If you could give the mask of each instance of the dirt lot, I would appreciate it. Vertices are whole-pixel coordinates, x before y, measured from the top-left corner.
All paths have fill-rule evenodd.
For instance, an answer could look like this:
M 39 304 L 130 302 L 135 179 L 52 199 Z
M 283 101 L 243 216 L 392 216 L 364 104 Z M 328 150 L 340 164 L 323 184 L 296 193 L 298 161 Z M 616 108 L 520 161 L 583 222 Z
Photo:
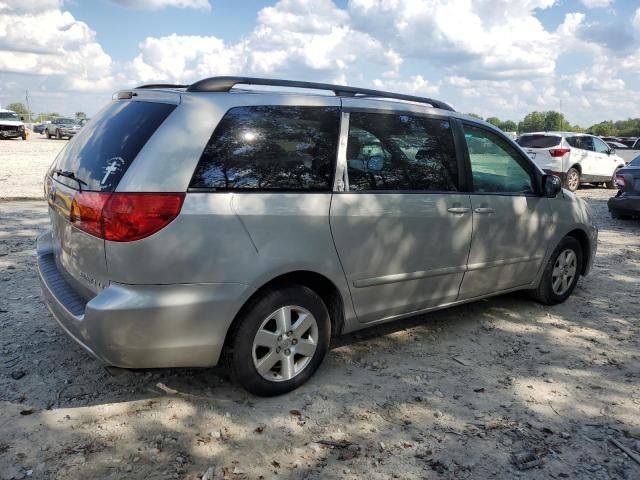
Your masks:
M 40 198 L 43 194 L 43 178 L 59 151 L 67 144 L 67 140 L 49 140 L 39 134 L 30 134 L 28 141 L 16 140 L 0 140 L 0 200 L 34 198 Z
M 231 385 L 221 370 L 124 371 L 104 368 L 58 329 L 40 298 L 34 256 L 34 238 L 47 224 L 42 201 L 0 201 L 0 479 L 23 478 L 88 479 L 99 478 L 341 478 L 523 478 L 640 479 L 640 468 L 610 440 L 640 453 L 640 252 L 640 223 L 610 220 L 605 205 L 611 191 L 584 188 L 579 194 L 592 205 L 600 228 L 599 253 L 591 275 L 581 280 L 573 296 L 564 304 L 550 308 L 533 303 L 523 294 L 509 295 L 380 327 L 337 340 L 314 379 L 297 391 L 279 398 L 258 399 Z M 37 147 L 38 153 L 27 160 L 37 178 L 1 180 L 2 196 L 37 196 L 42 176 L 55 151 L 61 143 L 39 139 L 33 142 L 12 142 L 11 148 Z M 512 460 L 522 451 L 541 466 L 520 471 Z M 17 189 L 6 195 L 4 185 L 24 183 L 27 193 Z M 0 162 L 20 163 L 1 149 Z

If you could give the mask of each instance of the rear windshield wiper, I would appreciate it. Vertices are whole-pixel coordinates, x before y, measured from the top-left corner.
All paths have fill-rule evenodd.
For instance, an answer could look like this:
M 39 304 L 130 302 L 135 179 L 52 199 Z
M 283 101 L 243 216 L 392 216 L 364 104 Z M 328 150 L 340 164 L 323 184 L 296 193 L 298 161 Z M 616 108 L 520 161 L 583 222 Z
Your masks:
M 70 171 L 66 171 L 61 169 L 54 169 L 53 172 L 59 176 L 62 176 L 68 178 L 77 182 L 79 186 L 79 190 L 81 193 L 82 189 L 83 184 L 84 186 L 88 185 L 86 182 L 76 176 L 74 172 Z

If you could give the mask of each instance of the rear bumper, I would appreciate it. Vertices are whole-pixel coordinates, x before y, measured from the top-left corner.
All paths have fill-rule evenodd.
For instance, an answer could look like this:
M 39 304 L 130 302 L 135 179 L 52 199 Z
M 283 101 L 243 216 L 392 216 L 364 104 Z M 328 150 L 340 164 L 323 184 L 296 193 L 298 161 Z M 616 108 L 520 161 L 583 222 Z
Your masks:
M 126 285 L 113 283 L 89 301 L 84 300 L 72 289 L 56 266 L 51 245 L 51 233 L 47 232 L 38 239 L 37 251 L 39 276 L 47 304 L 54 318 L 67 333 L 90 353 L 107 364 L 125 368 L 193 367 L 212 366 L 218 363 L 228 328 L 243 303 L 251 294 L 253 289 L 247 285 L 231 283 L 213 284 L 146 285 Z
M 608 207 L 609 211 L 624 215 L 640 215 L 640 196 L 626 195 L 627 194 L 611 197 L 608 201 Z

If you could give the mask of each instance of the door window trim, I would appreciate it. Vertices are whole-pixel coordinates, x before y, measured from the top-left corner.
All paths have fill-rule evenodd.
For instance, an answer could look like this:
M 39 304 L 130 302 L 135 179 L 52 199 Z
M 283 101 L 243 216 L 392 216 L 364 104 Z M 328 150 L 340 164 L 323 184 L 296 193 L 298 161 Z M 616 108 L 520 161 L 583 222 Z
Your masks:
M 453 124 L 457 119 L 448 115 L 431 112 L 416 112 L 397 109 L 385 109 L 374 107 L 342 107 L 341 123 L 338 150 L 338 158 L 336 164 L 336 173 L 334 177 L 334 186 L 333 193 L 344 193 L 366 195 L 391 194 L 418 194 L 429 195 L 433 194 L 442 195 L 459 195 L 468 192 L 469 187 L 466 163 L 463 159 L 463 151 L 456 137 L 456 129 Z M 346 154 L 348 145 L 350 115 L 352 113 L 365 113 L 412 116 L 422 118 L 449 121 L 453 137 L 458 175 L 458 190 L 453 191 L 449 190 L 381 190 L 359 191 L 350 191 L 349 186 Z M 340 170 L 342 168 L 343 175 L 344 189 L 340 191 L 338 183 Z
M 466 166 L 466 179 L 468 186 L 467 192 L 471 195 L 515 196 L 534 197 L 539 197 L 543 195 L 542 190 L 542 175 L 537 166 L 527 155 L 523 153 L 518 145 L 501 132 L 489 128 L 484 125 L 465 119 L 455 118 L 454 136 L 456 136 L 456 142 L 461 144 L 464 162 Z M 464 132 L 465 125 L 475 128 L 496 136 L 512 146 L 517 156 L 514 160 L 531 176 L 533 186 L 536 192 L 527 193 L 513 192 L 476 192 L 473 186 L 473 179 L 469 151 Z

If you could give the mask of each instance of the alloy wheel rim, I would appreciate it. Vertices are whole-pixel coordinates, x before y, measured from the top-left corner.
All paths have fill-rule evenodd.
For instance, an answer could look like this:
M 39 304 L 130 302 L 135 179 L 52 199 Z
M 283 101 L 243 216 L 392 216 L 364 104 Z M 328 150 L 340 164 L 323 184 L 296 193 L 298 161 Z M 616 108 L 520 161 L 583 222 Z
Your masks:
M 577 172 L 571 172 L 569 176 L 569 181 L 568 179 L 569 187 L 572 191 L 573 190 L 577 189 L 578 183 L 578 176 Z
M 577 257 L 575 253 L 572 249 L 567 249 L 560 253 L 560 254 L 556 260 L 552 273 L 552 289 L 555 294 L 561 296 L 567 292 L 572 284 L 577 272 Z
M 317 349 L 318 341 L 318 326 L 315 317 L 305 308 L 292 305 L 280 307 L 264 319 L 257 331 L 253 341 L 252 350 L 253 364 L 259 374 L 268 381 L 279 382 L 290 380 L 300 374 L 309 364 Z

